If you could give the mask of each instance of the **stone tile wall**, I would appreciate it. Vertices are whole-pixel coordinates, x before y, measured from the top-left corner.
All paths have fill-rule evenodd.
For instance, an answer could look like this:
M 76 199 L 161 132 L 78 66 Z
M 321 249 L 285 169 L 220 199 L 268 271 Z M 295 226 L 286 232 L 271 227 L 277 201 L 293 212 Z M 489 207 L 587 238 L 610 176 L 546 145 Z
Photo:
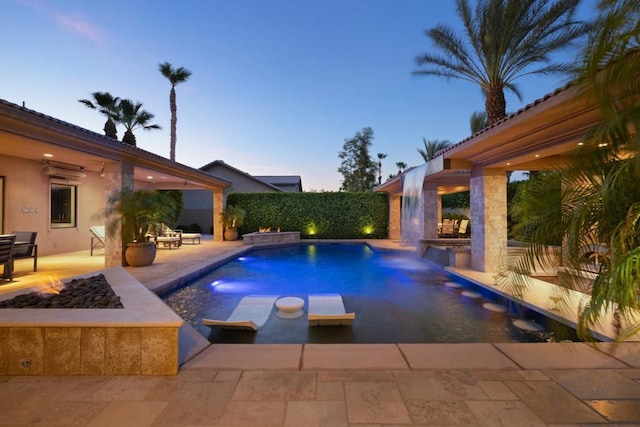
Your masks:
M 0 329 L 0 375 L 175 375 L 178 371 L 178 328 L 170 327 L 4 327 Z

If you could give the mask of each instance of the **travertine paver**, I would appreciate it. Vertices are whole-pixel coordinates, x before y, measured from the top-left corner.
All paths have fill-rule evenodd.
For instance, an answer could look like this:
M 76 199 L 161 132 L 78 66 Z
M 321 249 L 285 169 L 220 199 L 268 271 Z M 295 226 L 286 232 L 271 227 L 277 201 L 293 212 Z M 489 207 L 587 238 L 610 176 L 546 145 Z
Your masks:
M 525 344 L 517 343 L 500 343 L 494 345 L 520 366 L 525 369 L 580 369 L 603 368 L 628 368 L 629 366 L 618 360 L 584 343 L 554 343 L 552 346 L 547 343 L 529 343 Z
M 278 427 L 282 426 L 285 418 L 286 408 L 287 402 L 283 401 L 232 401 L 227 405 L 222 416 L 219 420 L 218 424 L 222 425 L 249 426 L 259 426 L 264 427 L 271 426 Z
M 393 423 L 402 424 L 407 424 L 412 422 L 404 402 L 397 387 L 393 383 L 385 382 L 349 382 L 345 384 L 345 391 L 348 414 L 348 419 L 350 423 L 378 423 L 389 424 Z
M 305 344 L 303 354 L 303 369 L 319 370 L 326 369 L 408 369 L 407 364 L 399 349 L 395 345 L 375 344 Z
M 583 399 L 640 399 L 640 383 L 628 378 L 614 370 L 557 370 L 555 371 L 544 371 L 547 375 L 578 398 Z
M 636 400 L 595 400 L 586 402 L 588 404 L 610 421 L 624 423 L 634 423 L 634 425 L 640 425 L 640 401 Z
M 517 401 L 513 402 L 495 401 L 486 402 L 480 401 L 465 402 L 477 419 L 480 420 L 482 425 L 489 426 L 507 426 L 530 427 L 540 427 L 546 425 L 538 417 L 521 402 Z
M 414 423 L 422 423 L 430 425 L 458 425 L 462 424 L 466 425 L 479 423 L 467 405 L 462 401 L 432 400 L 428 401 L 420 400 L 405 400 L 405 402 L 411 418 Z
M 395 379 L 404 399 L 409 400 L 437 401 L 488 400 L 488 396 L 468 372 L 462 371 L 419 371 L 403 372 L 399 371 L 394 373 Z
M 141 426 L 149 426 L 153 425 L 154 421 L 167 405 L 167 402 L 143 402 L 135 401 L 131 402 L 123 401 L 111 402 L 86 425 L 90 427 L 111 427 L 116 425 L 123 426 L 130 425 Z
M 473 343 L 465 344 L 398 344 L 398 346 L 406 358 L 411 369 L 458 369 L 462 368 L 469 369 L 518 369 L 518 366 L 512 361 L 490 344 L 482 343 Z
M 566 424 L 594 423 L 605 422 L 605 419 L 600 416 L 583 402 L 575 397 L 555 383 L 551 381 L 510 381 L 505 383 L 531 411 L 545 423 Z
M 345 402 L 327 401 L 294 401 L 289 403 L 288 401 L 284 427 L 348 427 L 347 411 Z
M 316 397 L 316 372 L 292 371 L 246 371 L 243 374 L 236 388 L 233 398 L 235 400 L 314 400 Z

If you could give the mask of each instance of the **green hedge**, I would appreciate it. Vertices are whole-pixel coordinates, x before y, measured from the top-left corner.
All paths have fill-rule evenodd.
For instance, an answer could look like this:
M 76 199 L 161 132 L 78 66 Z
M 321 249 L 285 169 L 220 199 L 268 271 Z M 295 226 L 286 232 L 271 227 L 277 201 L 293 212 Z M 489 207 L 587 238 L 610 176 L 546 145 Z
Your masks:
M 333 192 L 309 193 L 270 193 L 231 193 L 227 199 L 227 204 L 238 206 L 246 211 L 246 217 L 243 226 L 239 228 L 239 234 L 243 234 L 257 231 L 261 228 L 269 227 L 273 230 L 290 231 L 300 231 L 302 239 L 388 238 L 388 200 L 385 194 L 365 192 L 359 193 Z

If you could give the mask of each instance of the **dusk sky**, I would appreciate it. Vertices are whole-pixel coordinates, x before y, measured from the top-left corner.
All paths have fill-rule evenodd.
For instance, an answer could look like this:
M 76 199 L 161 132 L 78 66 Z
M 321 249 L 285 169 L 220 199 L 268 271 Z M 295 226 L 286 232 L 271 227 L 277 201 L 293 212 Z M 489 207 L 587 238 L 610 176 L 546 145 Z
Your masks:
M 341 180 L 338 155 L 345 140 L 368 125 L 375 131 L 371 157 L 380 152 L 389 155 L 383 162 L 383 180 L 397 169 L 395 163 L 401 161 L 413 166 L 423 163 L 418 151 L 423 139 L 448 139 L 456 143 L 470 135 L 469 118 L 474 111 L 484 111 L 484 101 L 479 87 L 462 81 L 413 76 L 416 56 L 432 48 L 423 32 L 439 23 L 460 27 L 453 0 L 248 0 L 172 1 L 0 0 L 2 59 L 0 70 L 0 98 L 102 134 L 105 117 L 77 102 L 96 91 L 107 91 L 116 96 L 142 102 L 162 131 L 135 131 L 139 147 L 168 158 L 170 141 L 169 81 L 158 72 L 158 64 L 165 61 L 192 70 L 192 78 L 176 87 L 178 111 L 176 161 L 197 168 L 218 159 L 253 175 L 301 175 L 304 190 L 338 190 Z M 515 111 L 568 82 L 566 76 L 527 77 L 515 81 L 523 94 L 523 101 L 507 94 L 507 111 Z M 584 0 L 579 17 L 592 18 L 595 0 Z M 575 54 L 566 52 L 565 59 L 571 60 Z M 118 138 L 125 130 L 119 125 Z

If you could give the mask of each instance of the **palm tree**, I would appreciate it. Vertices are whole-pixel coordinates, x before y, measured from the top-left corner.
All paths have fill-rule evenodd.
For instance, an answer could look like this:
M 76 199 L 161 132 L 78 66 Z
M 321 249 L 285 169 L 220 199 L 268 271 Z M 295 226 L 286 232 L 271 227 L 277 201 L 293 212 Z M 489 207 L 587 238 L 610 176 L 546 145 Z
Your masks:
M 154 117 L 154 115 L 142 109 L 142 103 L 136 102 L 135 103 L 128 99 L 122 99 L 119 104 L 120 110 L 119 122 L 125 126 L 126 130 L 121 142 L 136 146 L 136 139 L 133 130 L 137 128 L 141 128 L 147 131 L 161 129 L 161 127 L 156 124 L 148 124 Z
M 386 158 L 387 156 L 388 155 L 383 153 L 379 153 L 377 154 L 378 162 L 378 185 L 381 185 L 382 175 L 382 159 Z
M 402 173 L 403 171 L 407 166 L 408 165 L 404 162 L 396 162 L 396 165 L 398 169 L 398 174 Z
M 537 260 L 543 260 L 545 244 L 563 242 L 562 259 L 567 266 L 576 270 L 584 269 L 584 248 L 596 246 L 608 250 L 595 266 L 598 270 L 591 291 L 590 301 L 581 311 L 578 329 L 583 337 L 588 336 L 588 328 L 600 322 L 604 312 L 613 312 L 614 325 L 620 339 L 640 331 L 640 321 L 628 315 L 640 306 L 640 187 L 637 182 L 640 171 L 640 140 L 637 131 L 640 120 L 640 82 L 637 77 L 640 72 L 640 25 L 640 0 L 600 0 L 598 7 L 599 16 L 584 52 L 581 66 L 577 73 L 576 84 L 586 96 L 595 100 L 604 119 L 587 134 L 580 152 L 561 174 L 555 174 L 555 197 L 550 197 L 550 203 L 545 203 L 540 196 L 550 191 L 536 191 L 525 199 L 523 206 L 532 205 L 531 198 L 538 198 L 534 208 L 527 211 L 536 213 L 523 224 L 532 248 L 522 265 L 525 270 Z M 531 183 L 548 181 L 539 176 Z M 555 212 L 556 219 L 552 220 L 548 213 Z M 622 319 L 629 321 L 628 325 L 622 324 Z
M 159 70 L 163 76 L 169 80 L 171 84 L 170 99 L 171 123 L 171 127 L 170 131 L 171 135 L 170 148 L 170 159 L 175 162 L 175 150 L 177 137 L 176 134 L 177 112 L 175 86 L 180 83 L 187 81 L 192 73 L 183 67 L 175 68 L 168 62 L 159 64 Z
M 477 0 L 476 8 L 472 10 L 468 0 L 456 0 L 457 12 L 465 28 L 462 35 L 442 23 L 424 33 L 435 46 L 435 52 L 419 55 L 416 59 L 417 65 L 422 68 L 413 73 L 417 75 L 432 75 L 469 81 L 480 86 L 485 97 L 485 106 L 489 124 L 495 123 L 506 116 L 506 103 L 504 90 L 510 90 L 521 100 L 521 93 L 512 81 L 527 74 L 544 74 L 569 71 L 571 65 L 552 62 L 552 55 L 588 32 L 588 25 L 572 20 L 580 0 Z M 537 63 L 545 64 L 537 68 L 532 68 Z
M 432 160 L 435 156 L 436 153 L 450 146 L 452 141 L 446 140 L 433 140 L 427 141 L 424 137 L 423 139 L 424 149 L 420 148 L 417 149 L 420 154 L 425 162 Z
M 104 129 L 105 135 L 112 138 L 117 139 L 117 131 L 115 122 L 118 122 L 119 110 L 119 106 L 120 98 L 114 97 L 108 92 L 92 92 L 93 101 L 86 99 L 79 100 L 79 102 L 92 109 L 98 109 L 99 112 L 107 117 L 107 121 L 105 122 Z
M 480 131 L 488 126 L 487 113 L 483 111 L 481 112 L 475 112 L 471 114 L 470 121 L 470 127 L 472 135 Z

